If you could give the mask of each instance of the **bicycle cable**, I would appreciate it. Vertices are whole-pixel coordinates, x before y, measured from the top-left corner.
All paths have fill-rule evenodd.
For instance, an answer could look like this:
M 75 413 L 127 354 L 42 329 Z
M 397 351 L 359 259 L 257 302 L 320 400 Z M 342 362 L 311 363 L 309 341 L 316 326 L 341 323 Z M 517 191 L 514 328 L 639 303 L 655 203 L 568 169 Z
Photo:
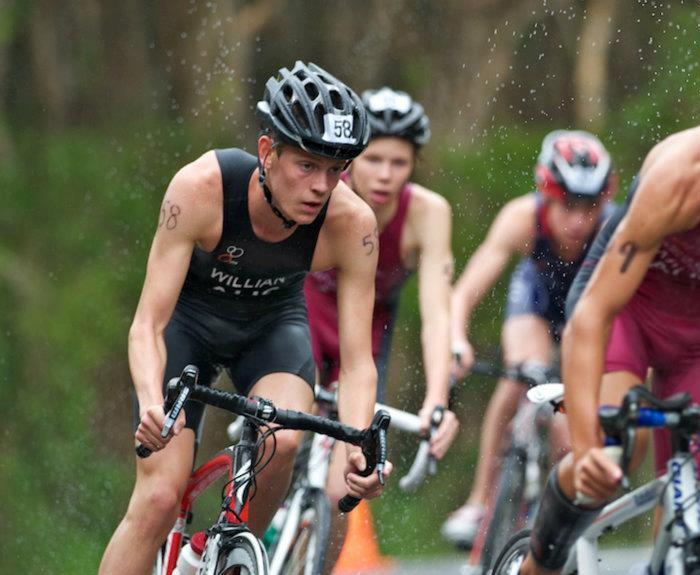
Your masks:
M 268 466 L 274 456 L 276 449 L 276 440 L 275 433 L 284 428 L 280 427 L 272 428 L 266 421 L 253 417 L 246 417 L 252 423 L 256 429 L 258 437 L 255 444 L 255 449 L 257 456 L 250 473 L 251 477 L 250 494 L 247 500 L 252 501 L 257 493 L 257 485 L 256 476 Z M 241 517 L 231 506 L 231 498 L 226 496 L 226 492 L 230 484 L 234 482 L 235 477 L 225 483 L 222 488 L 222 499 L 226 501 L 224 508 L 233 514 L 239 522 L 244 523 Z M 270 454 L 266 457 L 268 449 L 266 443 L 267 437 L 272 437 L 272 445 L 270 449 Z M 265 431 L 260 431 L 265 427 Z

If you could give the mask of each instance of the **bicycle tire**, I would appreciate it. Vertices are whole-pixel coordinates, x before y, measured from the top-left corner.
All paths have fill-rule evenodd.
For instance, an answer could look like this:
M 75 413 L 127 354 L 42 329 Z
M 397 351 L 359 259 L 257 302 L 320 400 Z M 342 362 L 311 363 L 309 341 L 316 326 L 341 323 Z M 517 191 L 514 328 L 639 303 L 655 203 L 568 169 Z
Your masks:
M 330 538 L 331 526 L 331 516 L 330 503 L 327 496 L 323 490 L 316 488 L 309 488 L 304 495 L 302 507 L 297 526 L 290 544 L 285 550 L 278 550 L 285 553 L 281 570 L 282 575 L 322 575 Z
M 216 575 L 267 575 L 268 572 L 265 552 L 263 547 L 259 540 L 249 532 L 245 532 L 234 536 L 230 544 L 230 548 L 225 552 L 220 553 L 219 559 L 217 563 Z
M 530 539 L 531 530 L 527 529 L 519 532 L 510 538 L 500 551 L 495 562 L 492 571 L 492 575 L 513 575 L 518 573 L 520 564 L 529 551 Z
M 482 573 L 488 573 L 497 554 L 515 533 L 524 526 L 526 512 L 524 499 L 526 455 L 521 449 L 510 449 L 504 458 L 502 465 L 497 489 L 494 499 L 494 506 L 481 553 L 479 562 L 482 567 Z

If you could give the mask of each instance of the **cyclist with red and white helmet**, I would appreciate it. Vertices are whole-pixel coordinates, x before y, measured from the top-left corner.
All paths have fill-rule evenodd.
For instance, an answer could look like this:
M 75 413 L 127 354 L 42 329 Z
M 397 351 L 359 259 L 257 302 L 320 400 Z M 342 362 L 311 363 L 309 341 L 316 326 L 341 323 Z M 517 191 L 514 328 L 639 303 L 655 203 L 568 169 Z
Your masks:
M 298 62 L 291 70 L 284 68 L 267 82 L 264 98 L 256 107 L 262 126 L 255 156 L 238 149 L 211 150 L 177 172 L 167 189 L 148 262 L 142 293 L 129 335 L 129 361 L 138 403 L 135 439 L 154 453 L 150 458 L 137 461 L 137 477 L 129 508 L 104 554 L 99 573 L 150 574 L 155 555 L 174 522 L 191 469 L 202 415 L 202 405 L 187 405 L 170 436 L 163 439 L 163 385 L 190 363 L 200 368 L 199 384 L 210 385 L 225 368 L 239 393 L 267 398 L 280 408 L 309 411 L 313 405 L 314 366 L 303 289 L 307 270 L 338 269 L 340 351 L 343 367 L 340 379 L 339 418 L 353 427 L 364 428 L 372 421 L 377 374 L 372 359 L 370 337 L 376 263 L 376 219 L 371 209 L 339 179 L 343 170 L 366 146 L 370 129 L 361 99 L 344 84 L 317 66 Z M 260 536 L 288 489 L 301 434 L 288 430 L 275 434 L 274 457 L 257 475 L 257 496 L 252 503 L 249 525 Z M 360 450 L 347 444 L 340 472 L 345 491 L 357 497 L 374 497 L 382 491 L 376 475 L 361 477 L 366 462 Z
M 572 286 L 567 303 L 567 323 L 562 342 L 562 371 L 572 450 L 549 475 L 531 531 L 528 552 L 510 554 L 499 568 L 499 573 L 553 575 L 562 569 L 575 542 L 599 515 L 606 501 L 615 496 L 622 479 L 622 469 L 606 455 L 598 415 L 598 405 L 619 405 L 629 388 L 651 379 L 653 393 L 662 399 L 687 392 L 695 403 L 700 402 L 700 204 L 700 127 L 694 127 L 669 136 L 651 148 L 630 188 L 625 204 L 597 235 Z M 653 429 L 656 475 L 662 475 L 673 452 L 668 429 Z M 634 470 L 643 460 L 649 430 L 639 429 L 629 470 Z M 649 573 L 650 568 L 641 564 L 634 571 Z M 700 452 L 694 451 L 696 461 L 700 461 Z
M 344 177 L 349 186 L 372 208 L 378 220 L 378 236 L 367 245 L 368 254 L 378 248 L 378 263 L 375 281 L 375 296 L 372 329 L 372 350 L 379 374 L 378 398 L 383 401 L 392 334 L 401 289 L 408 277 L 417 269 L 419 277 L 421 333 L 426 386 L 421 415 L 424 428 L 429 429 L 431 415 L 437 407 L 444 412 L 442 422 L 431 442 L 432 455 L 441 458 L 458 432 L 458 423 L 453 413 L 447 410 L 450 363 L 450 321 L 449 308 L 453 261 L 451 247 L 451 210 L 447 201 L 436 193 L 410 181 L 419 149 L 430 139 L 429 120 L 421 105 L 404 92 L 384 88 L 365 91 L 362 96 L 371 128 L 370 143 L 351 165 Z M 340 371 L 339 337 L 337 324 L 339 296 L 338 283 L 339 274 L 333 270 L 308 274 L 305 287 L 314 354 L 323 383 L 331 383 L 338 378 Z M 342 486 L 331 480 L 328 490 L 332 500 L 342 494 Z M 339 536 L 342 526 L 336 526 L 335 533 Z
M 555 130 L 545 137 L 535 170 L 537 191 L 511 200 L 499 211 L 484 241 L 472 256 L 454 288 L 452 299 L 452 346 L 457 358 L 453 366 L 454 375 L 461 377 L 467 374 L 474 360 L 474 353 L 468 337 L 470 319 L 474 310 L 503 272 L 512 257 L 518 255 L 522 258 L 511 276 L 501 336 L 503 359 L 506 367 L 533 361 L 548 367 L 552 364 L 565 320 L 565 303 L 568 290 L 601 223 L 610 215 L 614 205 L 607 201 L 615 191 L 616 179 L 609 154 L 598 138 L 584 131 Z M 465 504 L 450 515 L 442 528 L 443 536 L 459 547 L 470 548 L 474 540 L 494 483 L 500 440 L 515 411 L 524 390 L 519 383 L 503 378 L 499 381 L 487 408 L 480 438 L 480 452 L 472 491 Z M 554 425 L 555 457 L 561 456 L 568 443 L 565 426 L 560 423 Z

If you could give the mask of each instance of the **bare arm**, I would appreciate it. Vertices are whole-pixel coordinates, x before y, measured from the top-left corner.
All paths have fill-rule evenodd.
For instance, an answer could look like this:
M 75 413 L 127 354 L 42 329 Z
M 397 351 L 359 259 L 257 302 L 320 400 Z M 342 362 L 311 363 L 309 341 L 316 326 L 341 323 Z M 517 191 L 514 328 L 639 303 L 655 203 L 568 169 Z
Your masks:
M 426 377 L 426 393 L 421 412 L 423 426 L 426 430 L 430 424 L 430 417 L 437 406 L 447 407 L 449 391 L 450 351 L 450 295 L 453 270 L 453 257 L 451 247 L 451 222 L 452 216 L 449 204 L 442 197 L 430 193 L 420 211 L 420 220 L 417 224 L 420 254 L 419 267 L 419 303 L 421 319 L 421 338 L 424 368 Z M 432 442 L 432 453 L 437 457 L 442 457 L 458 432 L 458 424 L 453 413 L 445 411 L 443 422 Z
M 574 313 L 565 330 L 562 345 L 562 374 L 565 384 L 566 402 L 575 458 L 579 457 L 590 448 L 599 444 L 597 417 L 598 398 L 603 369 L 605 351 L 611 326 L 615 316 L 632 297 L 642 280 L 658 248 L 658 242 L 646 243 L 635 228 L 637 217 L 629 213 L 621 222 L 575 309 Z
M 373 214 L 364 211 L 359 218 L 342 237 L 342 243 L 335 252 L 338 256 L 337 271 L 338 293 L 337 297 L 340 352 L 339 397 L 338 401 L 339 415 L 343 422 L 358 427 L 365 427 L 372 419 L 376 397 L 377 374 L 372 356 L 371 339 L 371 324 L 374 305 L 374 282 L 379 248 L 376 221 Z
M 453 260 L 451 248 L 451 211 L 448 203 L 439 196 L 427 203 L 420 222 L 419 301 L 421 320 L 421 339 L 426 377 L 426 394 L 425 403 L 447 405 L 450 352 L 450 292 L 453 267 Z
M 661 243 L 666 236 L 698 224 L 697 191 L 691 191 L 694 179 L 687 177 L 689 171 L 698 171 L 691 158 L 679 158 L 673 148 L 666 143 L 654 149 L 645 162 L 640 185 L 627 213 L 620 223 L 581 298 L 565 331 L 562 345 L 563 371 L 568 416 L 572 437 L 573 454 L 576 462 L 575 483 L 577 489 L 602 500 L 612 494 L 620 472 L 600 457 L 597 449 L 601 443 L 597 414 L 606 347 L 614 318 L 633 296 L 642 281 Z
M 344 423 L 361 428 L 367 427 L 373 417 L 376 394 L 377 372 L 372 356 L 371 341 L 371 324 L 374 305 L 374 283 L 379 245 L 376 219 L 367 205 L 363 203 L 353 211 L 352 218 L 344 218 L 343 226 L 338 226 L 340 233 L 334 233 L 333 251 L 337 273 L 337 295 L 340 362 L 338 405 L 339 417 Z M 347 462 L 344 475 L 349 494 L 362 498 L 377 497 L 383 491 L 376 474 L 363 478 L 357 473 L 366 469 L 366 462 L 359 448 L 346 444 Z M 392 466 L 388 461 L 384 475 L 390 474 Z
M 198 238 L 198 231 L 206 220 L 200 210 L 195 207 L 194 197 L 201 185 L 193 176 L 191 167 L 186 167 L 173 178 L 164 197 L 158 227 L 151 247 L 143 289 L 129 334 L 128 350 L 130 368 L 140 407 L 141 423 L 135 437 L 149 447 L 158 448 L 168 440 L 161 440 L 159 434 L 162 423 L 162 382 L 166 356 L 163 332 L 171 316 L 186 275 L 193 248 Z
M 502 274 L 511 257 L 519 252 L 526 253 L 532 241 L 535 205 L 534 198 L 526 196 L 511 201 L 500 211 L 490 228 L 485 240 L 473 254 L 453 290 L 451 304 L 451 337 L 453 345 L 470 350 L 467 355 L 471 355 L 468 339 L 470 317 L 477 305 Z M 472 357 L 465 357 L 467 365 L 472 361 Z

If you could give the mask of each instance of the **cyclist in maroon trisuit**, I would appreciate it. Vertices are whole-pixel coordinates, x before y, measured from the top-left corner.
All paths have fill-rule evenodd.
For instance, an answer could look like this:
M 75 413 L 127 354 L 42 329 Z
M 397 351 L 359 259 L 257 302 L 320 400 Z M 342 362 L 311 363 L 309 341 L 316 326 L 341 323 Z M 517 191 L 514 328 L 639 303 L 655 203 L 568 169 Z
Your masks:
M 430 139 L 429 121 L 422 107 L 407 94 L 385 87 L 364 92 L 363 99 L 371 127 L 371 137 L 367 149 L 355 159 L 345 177 L 347 184 L 374 210 L 378 223 L 378 264 L 375 282 L 375 297 L 372 327 L 372 350 L 379 374 L 378 399 L 384 400 L 387 365 L 400 292 L 405 281 L 414 270 L 418 269 L 421 333 L 426 389 L 420 414 L 424 429 L 429 429 L 431 415 L 436 408 L 444 409 L 442 423 L 432 439 L 431 452 L 441 458 L 457 433 L 458 425 L 454 414 L 447 409 L 450 356 L 449 327 L 449 305 L 452 271 L 451 232 L 451 212 L 448 202 L 438 194 L 410 181 L 418 150 Z M 339 272 L 331 271 L 308 274 L 305 287 L 314 355 L 320 371 L 322 383 L 333 383 L 341 372 L 338 331 Z M 342 485 L 330 481 L 329 490 L 332 499 L 342 495 Z M 368 242 L 366 253 L 373 253 L 377 245 Z
M 515 557 L 508 573 L 550 573 L 561 569 L 575 540 L 597 516 L 603 503 L 614 495 L 622 475 L 620 468 L 606 457 L 602 449 L 602 438 L 596 410 L 600 404 L 619 404 L 628 389 L 647 380 L 647 370 L 652 367 L 654 392 L 662 398 L 683 391 L 689 392 L 695 402 L 700 402 L 700 225 L 700 128 L 693 128 L 668 137 L 652 149 L 646 158 L 628 199 L 626 211 L 608 222 L 597 238 L 572 288 L 568 307 L 573 310 L 563 337 L 562 360 L 567 416 L 571 431 L 572 451 L 551 474 L 534 525 L 530 542 L 531 553 L 521 566 L 522 557 Z M 655 445 L 657 472 L 670 455 L 667 439 Z M 574 504 L 579 493 L 597 502 L 591 505 Z M 644 453 L 642 444 L 631 464 L 636 466 Z
M 470 259 L 455 288 L 452 300 L 452 348 L 461 358 L 455 366 L 455 376 L 462 377 L 468 372 L 474 360 L 474 354 L 468 337 L 471 314 L 500 276 L 513 256 L 522 257 L 511 277 L 505 310 L 501 339 L 504 363 L 508 366 L 534 361 L 547 369 L 552 365 L 563 326 L 566 294 L 600 225 L 614 210 L 613 204 L 607 201 L 615 191 L 615 177 L 610 156 L 598 138 L 584 131 L 556 130 L 545 136 L 535 170 L 537 191 L 511 200 L 499 212 L 484 241 Z M 478 532 L 496 477 L 501 440 L 525 391 L 521 383 L 503 378 L 499 381 L 487 408 L 481 431 L 479 457 L 472 491 L 464 505 L 451 514 L 442 527 L 444 537 L 461 548 L 471 547 Z M 554 457 L 561 457 L 568 442 L 565 423 L 556 419 L 553 423 Z
M 189 403 L 171 435 L 162 440 L 164 383 L 191 363 L 200 368 L 199 384 L 210 385 L 225 368 L 239 393 L 271 399 L 277 407 L 307 411 L 312 409 L 315 374 L 303 290 L 306 271 L 337 268 L 340 283 L 339 318 L 341 360 L 339 407 L 340 419 L 353 427 L 365 428 L 372 420 L 376 389 L 376 371 L 372 358 L 370 340 L 377 252 L 376 219 L 370 208 L 339 179 L 343 170 L 366 146 L 370 128 L 360 98 L 344 84 L 315 65 L 297 62 L 292 70 L 284 68 L 267 82 L 264 98 L 256 107 L 263 126 L 255 156 L 233 148 L 208 152 L 176 173 L 165 194 L 159 224 L 152 244 L 143 290 L 129 335 L 129 363 L 138 401 L 135 439 L 154 452 L 150 458 L 137 461 L 136 482 L 128 510 L 106 550 L 100 568 L 100 574 L 149 574 L 157 551 L 174 522 L 192 465 L 202 408 Z M 257 495 L 251 503 L 250 528 L 260 536 L 287 491 L 301 434 L 284 430 L 276 434 L 276 452 L 269 465 L 257 475 Z M 348 445 L 336 471 L 346 492 L 357 497 L 374 497 L 382 491 L 376 475 L 361 477 L 366 462 L 359 448 Z

